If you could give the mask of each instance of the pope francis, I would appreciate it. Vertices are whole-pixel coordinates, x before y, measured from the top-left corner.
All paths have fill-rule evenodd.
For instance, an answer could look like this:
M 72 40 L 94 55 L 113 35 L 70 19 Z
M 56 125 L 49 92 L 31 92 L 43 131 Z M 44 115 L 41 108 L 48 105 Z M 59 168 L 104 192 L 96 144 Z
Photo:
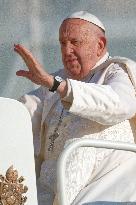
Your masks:
M 62 23 L 59 30 L 59 41 L 61 46 L 62 60 L 64 68 L 59 70 L 55 73 L 49 75 L 45 70 L 30 52 L 23 46 L 19 44 L 14 46 L 14 50 L 23 58 L 29 70 L 18 70 L 16 75 L 25 77 L 41 87 L 23 96 L 20 100 L 28 109 L 32 118 L 36 166 L 38 195 L 39 205 L 41 205 L 57 203 L 56 176 L 56 165 L 58 157 L 64 148 L 74 140 L 81 138 L 107 140 L 134 143 L 135 131 L 135 124 L 133 118 L 136 112 L 135 81 L 135 77 L 136 63 L 129 59 L 120 57 L 116 57 L 112 58 L 107 51 L 107 44 L 104 25 L 97 17 L 85 11 L 80 11 L 72 14 L 65 18 Z M 110 203 L 127 202 L 136 202 L 136 178 L 134 174 L 136 166 L 136 156 L 134 153 L 114 150 L 103 149 L 84 147 L 86 148 L 79 148 L 72 153 L 67 161 L 66 178 L 66 188 L 69 204 L 73 205 Z

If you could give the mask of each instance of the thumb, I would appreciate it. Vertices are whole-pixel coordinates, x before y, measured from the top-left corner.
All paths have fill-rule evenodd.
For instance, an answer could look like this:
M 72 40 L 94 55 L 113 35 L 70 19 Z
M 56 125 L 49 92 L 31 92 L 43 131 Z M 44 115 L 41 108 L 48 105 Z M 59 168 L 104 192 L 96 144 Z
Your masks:
M 17 74 L 15 75 L 24 77 L 28 78 L 29 74 L 29 71 L 21 70 L 20 70 L 15 73 Z

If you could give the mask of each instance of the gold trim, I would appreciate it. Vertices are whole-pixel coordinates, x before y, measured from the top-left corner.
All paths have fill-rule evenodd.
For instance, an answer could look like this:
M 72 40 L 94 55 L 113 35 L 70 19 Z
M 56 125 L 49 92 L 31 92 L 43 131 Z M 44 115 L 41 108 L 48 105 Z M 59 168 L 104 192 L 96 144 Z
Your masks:
M 13 170 L 13 164 L 6 172 L 6 176 L 0 175 L 0 205 L 24 205 L 25 201 L 26 203 L 27 197 L 22 195 L 27 192 L 28 188 L 28 187 L 23 185 L 22 183 L 24 180 L 25 179 L 21 176 L 22 177 L 18 177 L 18 172 L 17 170 Z

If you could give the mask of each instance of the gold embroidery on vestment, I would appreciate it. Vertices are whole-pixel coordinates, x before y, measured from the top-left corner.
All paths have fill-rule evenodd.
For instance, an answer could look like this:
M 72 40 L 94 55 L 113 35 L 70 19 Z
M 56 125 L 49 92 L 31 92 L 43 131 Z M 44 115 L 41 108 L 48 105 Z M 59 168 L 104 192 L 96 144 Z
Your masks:
M 25 196 L 22 195 L 27 192 L 28 188 L 28 187 L 23 185 L 22 183 L 24 180 L 25 179 L 21 176 L 22 177 L 18 177 L 18 171 L 13 169 L 13 164 L 6 172 L 6 176 L 0 175 L 0 205 L 24 205 L 25 201 L 26 203 L 27 197 Z

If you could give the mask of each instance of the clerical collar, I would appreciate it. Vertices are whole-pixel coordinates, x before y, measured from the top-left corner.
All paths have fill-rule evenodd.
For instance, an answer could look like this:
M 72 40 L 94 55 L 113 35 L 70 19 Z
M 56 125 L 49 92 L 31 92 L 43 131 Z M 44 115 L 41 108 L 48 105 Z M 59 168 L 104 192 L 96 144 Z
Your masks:
M 109 57 L 109 53 L 107 51 L 106 53 L 95 65 L 91 70 L 95 69 L 97 67 L 101 64 L 105 62 Z

